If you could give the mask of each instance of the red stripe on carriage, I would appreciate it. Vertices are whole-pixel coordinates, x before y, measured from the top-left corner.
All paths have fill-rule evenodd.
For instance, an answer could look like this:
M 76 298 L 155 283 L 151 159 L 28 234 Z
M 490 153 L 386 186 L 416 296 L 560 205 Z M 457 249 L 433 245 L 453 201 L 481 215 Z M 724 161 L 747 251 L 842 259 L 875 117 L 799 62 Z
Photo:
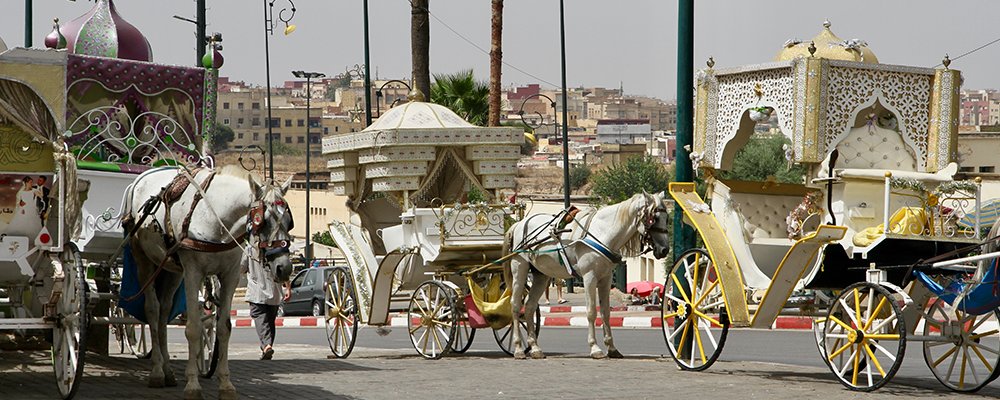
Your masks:
M 570 326 L 570 317 L 545 317 L 543 323 L 544 326 Z
M 813 322 L 812 318 L 806 317 L 781 317 L 776 320 L 775 325 L 775 329 L 812 329 Z
M 318 318 L 316 317 L 304 317 L 299 320 L 299 326 L 314 326 L 312 327 L 318 326 Z
M 236 320 L 235 321 L 235 326 L 238 327 L 250 327 L 253 320 L 249 319 L 238 319 Z

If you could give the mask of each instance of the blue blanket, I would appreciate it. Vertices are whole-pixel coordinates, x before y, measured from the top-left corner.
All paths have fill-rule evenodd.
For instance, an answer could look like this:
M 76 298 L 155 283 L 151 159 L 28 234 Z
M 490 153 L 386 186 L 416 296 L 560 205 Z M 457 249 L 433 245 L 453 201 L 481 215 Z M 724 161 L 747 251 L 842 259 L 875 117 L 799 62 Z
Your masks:
M 142 284 L 139 280 L 138 275 L 137 266 L 131 251 L 130 244 L 128 244 L 124 247 L 123 256 L 123 272 L 121 285 L 120 289 L 118 306 L 134 317 L 143 322 L 148 324 L 144 308 L 145 298 L 145 294 L 141 294 L 130 301 L 126 301 L 127 298 L 131 297 L 140 291 Z M 173 307 L 167 321 L 171 321 L 186 310 L 186 300 L 184 283 L 182 282 L 178 289 L 174 294 L 173 299 Z M 159 286 L 163 279 L 163 274 L 159 274 L 155 285 Z

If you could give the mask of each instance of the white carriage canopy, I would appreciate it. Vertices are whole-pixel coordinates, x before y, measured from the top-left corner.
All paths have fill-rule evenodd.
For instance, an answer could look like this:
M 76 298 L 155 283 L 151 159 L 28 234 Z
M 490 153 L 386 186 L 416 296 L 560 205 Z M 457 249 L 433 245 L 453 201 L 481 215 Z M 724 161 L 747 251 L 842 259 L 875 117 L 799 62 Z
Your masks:
M 446 107 L 432 103 L 414 101 L 394 107 L 363 131 L 326 137 L 323 141 L 323 154 L 328 157 L 332 189 L 335 194 L 348 196 L 348 206 L 352 213 L 352 223 L 368 230 L 370 234 L 379 229 L 399 224 L 399 211 L 413 207 L 429 207 L 466 201 L 471 192 L 478 192 L 487 199 L 495 199 L 498 189 L 514 189 L 517 163 L 524 138 L 522 129 L 515 127 L 479 127 L 468 122 Z M 371 234 L 376 253 L 384 254 L 385 249 L 380 238 Z

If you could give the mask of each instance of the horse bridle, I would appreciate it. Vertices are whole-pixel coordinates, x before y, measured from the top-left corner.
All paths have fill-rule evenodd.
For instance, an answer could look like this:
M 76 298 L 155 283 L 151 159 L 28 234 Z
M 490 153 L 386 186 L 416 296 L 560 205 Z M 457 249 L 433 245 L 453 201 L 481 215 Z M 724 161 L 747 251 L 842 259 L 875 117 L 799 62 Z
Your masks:
M 271 260 L 280 255 L 290 253 L 290 240 L 282 239 L 264 238 L 260 236 L 260 232 L 265 223 L 265 217 L 269 211 L 267 206 L 262 199 L 256 201 L 249 211 L 248 216 L 247 233 L 252 237 L 257 237 L 256 246 L 259 252 L 262 252 L 265 260 Z M 278 200 L 273 203 L 274 208 L 280 208 L 279 217 L 285 213 L 289 213 L 289 217 L 291 218 L 290 210 L 287 204 L 282 200 Z M 287 229 L 290 230 L 294 227 L 294 220 L 292 220 Z
M 653 248 L 652 237 L 654 233 L 668 233 L 668 229 L 659 228 L 656 223 L 659 215 L 667 212 L 665 207 L 658 206 L 647 209 L 642 217 L 643 232 L 642 233 L 642 253 L 650 252 Z

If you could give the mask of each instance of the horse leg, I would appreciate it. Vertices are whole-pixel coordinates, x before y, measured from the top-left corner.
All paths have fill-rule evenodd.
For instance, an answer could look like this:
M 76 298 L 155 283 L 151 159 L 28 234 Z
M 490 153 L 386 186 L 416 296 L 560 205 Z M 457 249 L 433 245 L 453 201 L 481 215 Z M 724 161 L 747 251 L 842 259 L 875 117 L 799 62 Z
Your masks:
M 536 312 L 538 301 L 549 285 L 550 281 L 550 277 L 536 270 L 532 270 L 532 279 L 533 285 L 529 292 L 525 307 L 524 319 L 526 320 L 526 327 L 528 339 L 528 345 L 530 356 L 534 359 L 544 359 L 545 356 L 537 342 L 537 337 L 535 333 L 536 327 L 535 328 L 534 313 Z
M 609 299 L 609 295 L 612 276 L 607 276 L 600 280 L 597 288 L 600 304 L 600 310 L 603 322 L 604 343 L 607 349 L 607 356 L 611 358 L 623 358 L 623 356 L 614 346 L 610 321 L 610 317 L 611 307 Z
M 219 354 L 219 362 L 217 370 L 217 374 L 219 378 L 219 398 L 224 400 L 229 399 L 238 399 L 238 394 L 230 379 L 230 370 L 228 364 L 228 348 L 232 330 L 232 326 L 230 320 L 230 311 L 232 307 L 232 302 L 233 294 L 240 278 L 239 268 L 232 268 L 224 273 L 220 278 L 221 286 L 219 296 L 221 303 L 218 308 L 219 312 L 219 318 L 216 328 L 218 343 L 216 350 Z
M 143 306 L 147 323 L 150 330 L 150 355 L 152 366 L 148 382 L 148 388 L 160 388 L 165 387 L 164 367 L 166 360 L 167 353 L 162 351 L 165 346 L 160 343 L 164 341 L 165 335 L 161 336 L 161 332 L 165 333 L 165 325 L 161 321 L 159 300 L 155 284 L 150 284 L 143 290 L 144 300 Z M 135 259 L 140 283 L 148 282 L 155 270 L 155 266 L 147 259 L 138 246 L 133 246 Z
M 597 344 L 595 331 L 597 311 L 597 283 L 592 271 L 584 274 L 583 278 L 584 282 L 584 287 L 587 297 L 588 335 L 588 343 L 590 347 L 590 353 L 591 357 L 597 359 L 604 358 L 605 354 Z
M 174 307 L 174 296 L 183 279 L 183 275 L 166 272 L 165 271 L 160 274 L 163 283 L 159 289 L 159 294 L 163 296 L 159 303 L 159 313 L 160 326 L 165 327 L 159 331 L 159 338 L 160 350 L 165 360 L 162 367 L 164 376 L 164 386 L 171 387 L 177 386 L 176 378 L 172 368 L 169 363 L 169 356 L 166 327 L 170 321 L 170 314 Z
M 187 381 L 184 391 L 185 400 L 202 399 L 202 393 L 199 380 L 198 357 L 198 352 L 203 351 L 202 340 L 202 332 L 203 326 L 201 318 L 203 312 L 198 297 L 199 290 L 203 284 L 204 276 L 201 270 L 194 267 L 184 268 L 184 275 L 187 319 L 185 329 L 185 333 L 188 343 L 188 358 L 185 373 Z M 197 265 L 189 263 L 184 263 L 190 265 Z
M 512 287 L 511 306 L 512 313 L 511 332 L 513 336 L 514 352 L 515 359 L 526 359 L 520 329 L 521 311 L 524 299 L 524 291 L 529 267 L 526 262 L 522 260 L 515 259 L 511 261 L 512 279 L 513 283 Z

